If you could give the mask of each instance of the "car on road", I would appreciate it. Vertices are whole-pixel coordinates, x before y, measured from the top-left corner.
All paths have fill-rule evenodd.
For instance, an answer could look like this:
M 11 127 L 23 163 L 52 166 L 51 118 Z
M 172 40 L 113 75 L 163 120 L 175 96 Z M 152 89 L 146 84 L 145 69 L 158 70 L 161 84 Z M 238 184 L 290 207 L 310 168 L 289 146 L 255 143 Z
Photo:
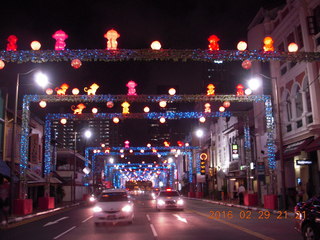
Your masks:
M 320 195 L 319 195 L 312 198 L 305 202 L 298 203 L 295 207 L 295 212 L 296 216 L 295 221 L 295 229 L 299 231 L 302 235 L 304 240 L 319 240 L 320 238 Z
M 125 222 L 132 223 L 134 218 L 134 213 L 133 211 L 134 205 L 129 196 L 126 190 L 118 189 L 113 189 L 111 190 L 104 190 L 99 196 L 96 201 L 96 203 L 93 208 L 93 216 L 94 222 L 97 226 L 99 223 L 112 222 L 110 223 Z
M 158 195 L 160 191 L 158 188 L 156 188 L 152 190 L 150 196 L 151 194 L 151 197 L 154 201 Z
M 163 209 L 172 209 L 183 210 L 184 208 L 184 201 L 182 197 L 179 193 L 180 192 L 171 189 L 167 189 L 165 190 L 161 190 L 156 198 L 156 207 L 158 211 L 162 210 Z

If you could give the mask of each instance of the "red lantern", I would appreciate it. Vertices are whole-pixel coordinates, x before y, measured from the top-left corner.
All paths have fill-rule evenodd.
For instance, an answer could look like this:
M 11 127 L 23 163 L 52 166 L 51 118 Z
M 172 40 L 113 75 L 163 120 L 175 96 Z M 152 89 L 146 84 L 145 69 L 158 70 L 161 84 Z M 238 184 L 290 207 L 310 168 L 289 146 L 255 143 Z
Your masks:
M 229 101 L 225 101 L 224 103 L 223 101 L 223 107 L 227 108 L 230 107 L 230 102 Z
M 78 59 L 73 59 L 71 62 L 71 66 L 76 69 L 80 68 L 82 64 L 82 62 Z
M 10 51 L 17 51 L 17 44 L 16 44 L 18 40 L 18 38 L 14 35 L 10 35 L 7 40 L 8 41 L 7 45 L 7 49 L 5 50 Z
M 247 70 L 251 68 L 252 64 L 250 60 L 244 60 L 242 63 L 242 67 Z
M 220 39 L 215 35 L 211 35 L 208 39 L 209 43 L 208 48 L 209 46 L 209 50 L 219 50 L 219 46 L 218 42 Z
M 5 65 L 4 61 L 0 60 L 0 70 L 2 70 L 5 66 Z
M 114 105 L 115 104 L 111 101 L 108 101 L 106 104 L 106 105 L 108 108 L 112 108 Z

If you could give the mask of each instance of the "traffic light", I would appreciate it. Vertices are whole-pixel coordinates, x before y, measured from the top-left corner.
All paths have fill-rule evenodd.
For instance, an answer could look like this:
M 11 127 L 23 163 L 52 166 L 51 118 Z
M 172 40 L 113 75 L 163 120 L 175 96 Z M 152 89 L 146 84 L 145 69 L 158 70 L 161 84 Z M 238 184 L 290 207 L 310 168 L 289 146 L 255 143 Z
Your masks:
M 206 152 L 205 154 L 204 152 L 200 154 L 200 173 L 201 175 L 205 175 L 206 173 L 206 161 L 208 157 Z

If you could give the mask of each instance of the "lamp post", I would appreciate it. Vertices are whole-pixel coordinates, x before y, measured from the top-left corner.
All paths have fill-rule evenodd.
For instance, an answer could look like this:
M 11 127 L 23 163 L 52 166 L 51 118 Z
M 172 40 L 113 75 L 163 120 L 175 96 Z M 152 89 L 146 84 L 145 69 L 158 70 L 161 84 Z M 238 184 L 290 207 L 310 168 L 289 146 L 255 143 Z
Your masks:
M 10 191 L 11 205 L 11 209 L 13 209 L 13 205 L 15 194 L 14 195 L 15 189 L 13 179 L 14 179 L 15 159 L 15 153 L 16 139 L 17 119 L 18 102 L 19 92 L 20 79 L 20 75 L 22 76 L 27 75 L 33 72 L 38 70 L 38 68 L 34 68 L 27 72 L 23 73 L 17 73 L 16 83 L 15 100 L 14 108 L 13 125 L 12 131 L 11 146 L 11 173 L 10 171 L 11 178 Z M 43 74 L 39 72 L 36 76 L 36 82 L 39 86 L 44 87 L 48 84 L 48 78 Z M 20 200 L 25 198 L 25 186 L 23 185 L 24 186 L 20 186 L 19 196 Z
M 281 180 L 281 191 L 283 208 L 285 209 L 287 208 L 286 199 L 286 188 L 285 177 L 284 162 L 283 147 L 283 143 L 282 128 L 281 123 L 280 102 L 279 89 L 278 82 L 278 78 L 276 77 L 269 77 L 263 74 L 259 73 L 258 75 L 259 75 L 264 78 L 268 79 L 272 81 L 272 87 L 274 94 L 275 104 L 277 109 L 276 112 L 276 119 L 277 137 L 279 141 L 278 151 L 279 151 L 280 168 Z M 272 179 L 272 187 L 274 191 L 274 179 Z M 273 178 L 273 173 L 272 171 L 271 178 Z

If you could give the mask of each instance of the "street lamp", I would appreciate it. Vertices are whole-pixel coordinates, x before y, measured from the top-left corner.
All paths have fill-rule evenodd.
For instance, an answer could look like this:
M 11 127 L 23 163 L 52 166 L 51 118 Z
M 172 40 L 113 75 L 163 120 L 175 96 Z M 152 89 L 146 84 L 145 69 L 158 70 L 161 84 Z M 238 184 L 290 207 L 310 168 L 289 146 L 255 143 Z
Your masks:
M 13 206 L 14 192 L 15 190 L 13 181 L 14 177 L 15 161 L 15 154 L 16 138 L 17 118 L 18 101 L 19 93 L 20 76 L 28 75 L 29 74 L 38 70 L 38 68 L 34 68 L 27 72 L 23 73 L 17 73 L 16 84 L 15 101 L 14 108 L 13 125 L 11 143 L 11 173 L 10 171 L 11 179 L 10 189 L 11 205 L 11 210 Z M 43 74 L 39 72 L 36 76 L 36 83 L 42 87 L 46 86 L 48 83 L 48 78 Z M 19 196 L 20 200 L 25 198 L 25 191 L 24 187 L 26 186 L 20 186 L 22 187 L 20 191 Z
M 72 193 L 72 201 L 75 202 L 76 200 L 76 165 L 77 167 L 76 161 L 77 155 L 76 157 L 77 141 L 77 133 L 75 130 L 74 135 L 74 158 L 73 175 L 72 188 L 73 186 Z M 84 137 L 87 139 L 91 138 L 92 134 L 91 130 L 88 129 L 84 131 Z M 94 174 L 93 170 L 92 173 L 93 174 Z
M 280 101 L 278 79 L 277 77 L 270 77 L 260 73 L 258 75 L 264 78 L 268 79 L 272 81 L 272 88 L 274 92 L 274 96 L 276 108 L 276 120 L 277 136 L 279 140 L 279 147 L 278 147 L 280 162 L 281 183 L 281 187 L 282 203 L 285 210 L 287 206 L 286 201 L 286 194 L 285 173 L 284 166 L 283 145 L 283 140 L 282 131 L 281 120 Z M 273 191 L 274 189 L 274 179 L 272 179 L 272 185 Z M 259 79 L 255 80 L 259 82 Z M 273 173 L 271 177 L 272 178 L 273 177 Z

